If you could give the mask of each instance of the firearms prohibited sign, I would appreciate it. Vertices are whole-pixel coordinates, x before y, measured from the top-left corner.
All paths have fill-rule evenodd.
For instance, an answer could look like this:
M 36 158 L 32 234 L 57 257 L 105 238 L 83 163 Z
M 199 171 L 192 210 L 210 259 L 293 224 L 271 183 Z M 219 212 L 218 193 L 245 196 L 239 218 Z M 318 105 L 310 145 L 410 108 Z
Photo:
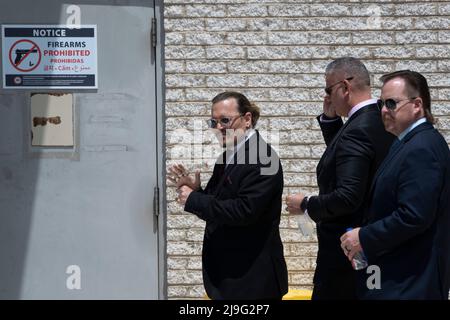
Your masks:
M 2 25 L 2 44 L 3 88 L 24 89 L 40 89 L 44 88 L 55 89 L 97 89 L 97 29 L 95 25 L 84 25 L 79 28 L 70 28 L 64 25 Z

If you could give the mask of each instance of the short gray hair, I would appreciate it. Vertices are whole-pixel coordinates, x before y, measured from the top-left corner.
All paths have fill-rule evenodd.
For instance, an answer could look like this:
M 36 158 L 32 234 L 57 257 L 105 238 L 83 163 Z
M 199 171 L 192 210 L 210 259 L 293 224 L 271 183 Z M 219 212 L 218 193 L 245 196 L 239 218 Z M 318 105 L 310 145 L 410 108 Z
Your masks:
M 355 89 L 359 90 L 363 90 L 370 86 L 370 76 L 368 71 L 364 64 L 358 59 L 353 57 L 343 57 L 335 60 L 328 64 L 325 71 L 326 75 L 335 74 L 341 74 L 343 79 L 353 77 L 352 83 L 354 84 Z

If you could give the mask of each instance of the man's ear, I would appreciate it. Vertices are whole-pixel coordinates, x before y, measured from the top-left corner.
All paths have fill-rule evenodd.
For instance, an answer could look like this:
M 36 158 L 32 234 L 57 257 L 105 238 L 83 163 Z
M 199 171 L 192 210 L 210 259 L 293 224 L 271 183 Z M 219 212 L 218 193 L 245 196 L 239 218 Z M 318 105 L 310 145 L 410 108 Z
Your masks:
M 418 97 L 414 99 L 414 114 L 417 114 L 422 113 L 422 116 L 426 115 L 425 114 L 424 105 L 423 107 L 423 102 L 422 98 Z
M 247 128 L 251 128 L 252 126 L 252 116 L 251 112 L 246 112 L 244 116 L 245 121 L 247 122 L 246 126 Z

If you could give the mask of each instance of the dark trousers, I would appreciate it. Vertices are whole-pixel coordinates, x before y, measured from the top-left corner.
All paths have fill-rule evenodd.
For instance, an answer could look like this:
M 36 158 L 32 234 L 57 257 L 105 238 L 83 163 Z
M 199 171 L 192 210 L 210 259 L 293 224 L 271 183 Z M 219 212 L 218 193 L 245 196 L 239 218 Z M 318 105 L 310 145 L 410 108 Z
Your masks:
M 320 276 L 316 276 L 316 278 L 312 295 L 312 300 L 353 300 L 357 299 L 356 288 L 356 273 L 353 269 L 347 270 L 330 269 L 328 270 L 322 270 Z

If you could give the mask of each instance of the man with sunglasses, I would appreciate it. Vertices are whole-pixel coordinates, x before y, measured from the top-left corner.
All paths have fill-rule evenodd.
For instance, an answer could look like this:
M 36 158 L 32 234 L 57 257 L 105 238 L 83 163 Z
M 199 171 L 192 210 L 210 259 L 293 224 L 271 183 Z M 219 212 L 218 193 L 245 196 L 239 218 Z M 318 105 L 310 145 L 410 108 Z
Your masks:
M 386 155 L 394 137 L 385 131 L 376 99 L 371 99 L 370 76 L 365 66 L 360 60 L 350 57 L 343 57 L 332 62 L 327 66 L 325 74 L 326 84 L 322 115 L 317 118 L 327 147 L 316 169 L 319 195 L 307 197 L 303 193 L 287 196 L 288 211 L 293 214 L 307 214 L 316 222 L 319 248 L 314 278 L 314 288 L 312 298 L 316 300 L 329 299 L 356 299 L 356 283 L 355 272 L 340 247 L 340 237 L 348 228 L 360 225 L 368 197 L 369 188 L 376 170 Z M 344 124 L 341 117 L 349 117 Z
M 383 121 L 386 129 L 397 137 L 388 155 L 376 173 L 371 189 L 370 205 L 362 228 L 356 228 L 342 236 L 342 247 L 350 260 L 357 252 L 364 252 L 370 264 L 378 266 L 380 284 L 371 290 L 366 286 L 368 274 L 361 275 L 361 299 L 448 299 L 450 286 L 450 149 L 444 138 L 432 125 L 434 121 L 431 111 L 431 102 L 429 88 L 425 77 L 419 73 L 408 70 L 404 70 L 385 75 L 380 79 L 383 83 L 381 98 L 378 103 L 381 108 Z
M 196 179 L 189 177 L 183 166 L 174 166 L 169 171 L 168 179 L 178 187 L 178 202 L 184 205 L 184 210 L 192 213 L 206 221 L 202 256 L 204 285 L 209 298 L 217 299 L 281 299 L 288 289 L 287 271 L 279 229 L 283 186 L 283 175 L 280 161 L 276 153 L 254 128 L 260 115 L 259 108 L 253 104 L 243 95 L 237 92 L 223 92 L 212 99 L 212 117 L 208 122 L 209 127 L 214 129 L 220 143 L 226 150 L 218 159 L 214 167 L 213 173 L 205 189 L 201 189 L 199 173 L 196 174 Z

